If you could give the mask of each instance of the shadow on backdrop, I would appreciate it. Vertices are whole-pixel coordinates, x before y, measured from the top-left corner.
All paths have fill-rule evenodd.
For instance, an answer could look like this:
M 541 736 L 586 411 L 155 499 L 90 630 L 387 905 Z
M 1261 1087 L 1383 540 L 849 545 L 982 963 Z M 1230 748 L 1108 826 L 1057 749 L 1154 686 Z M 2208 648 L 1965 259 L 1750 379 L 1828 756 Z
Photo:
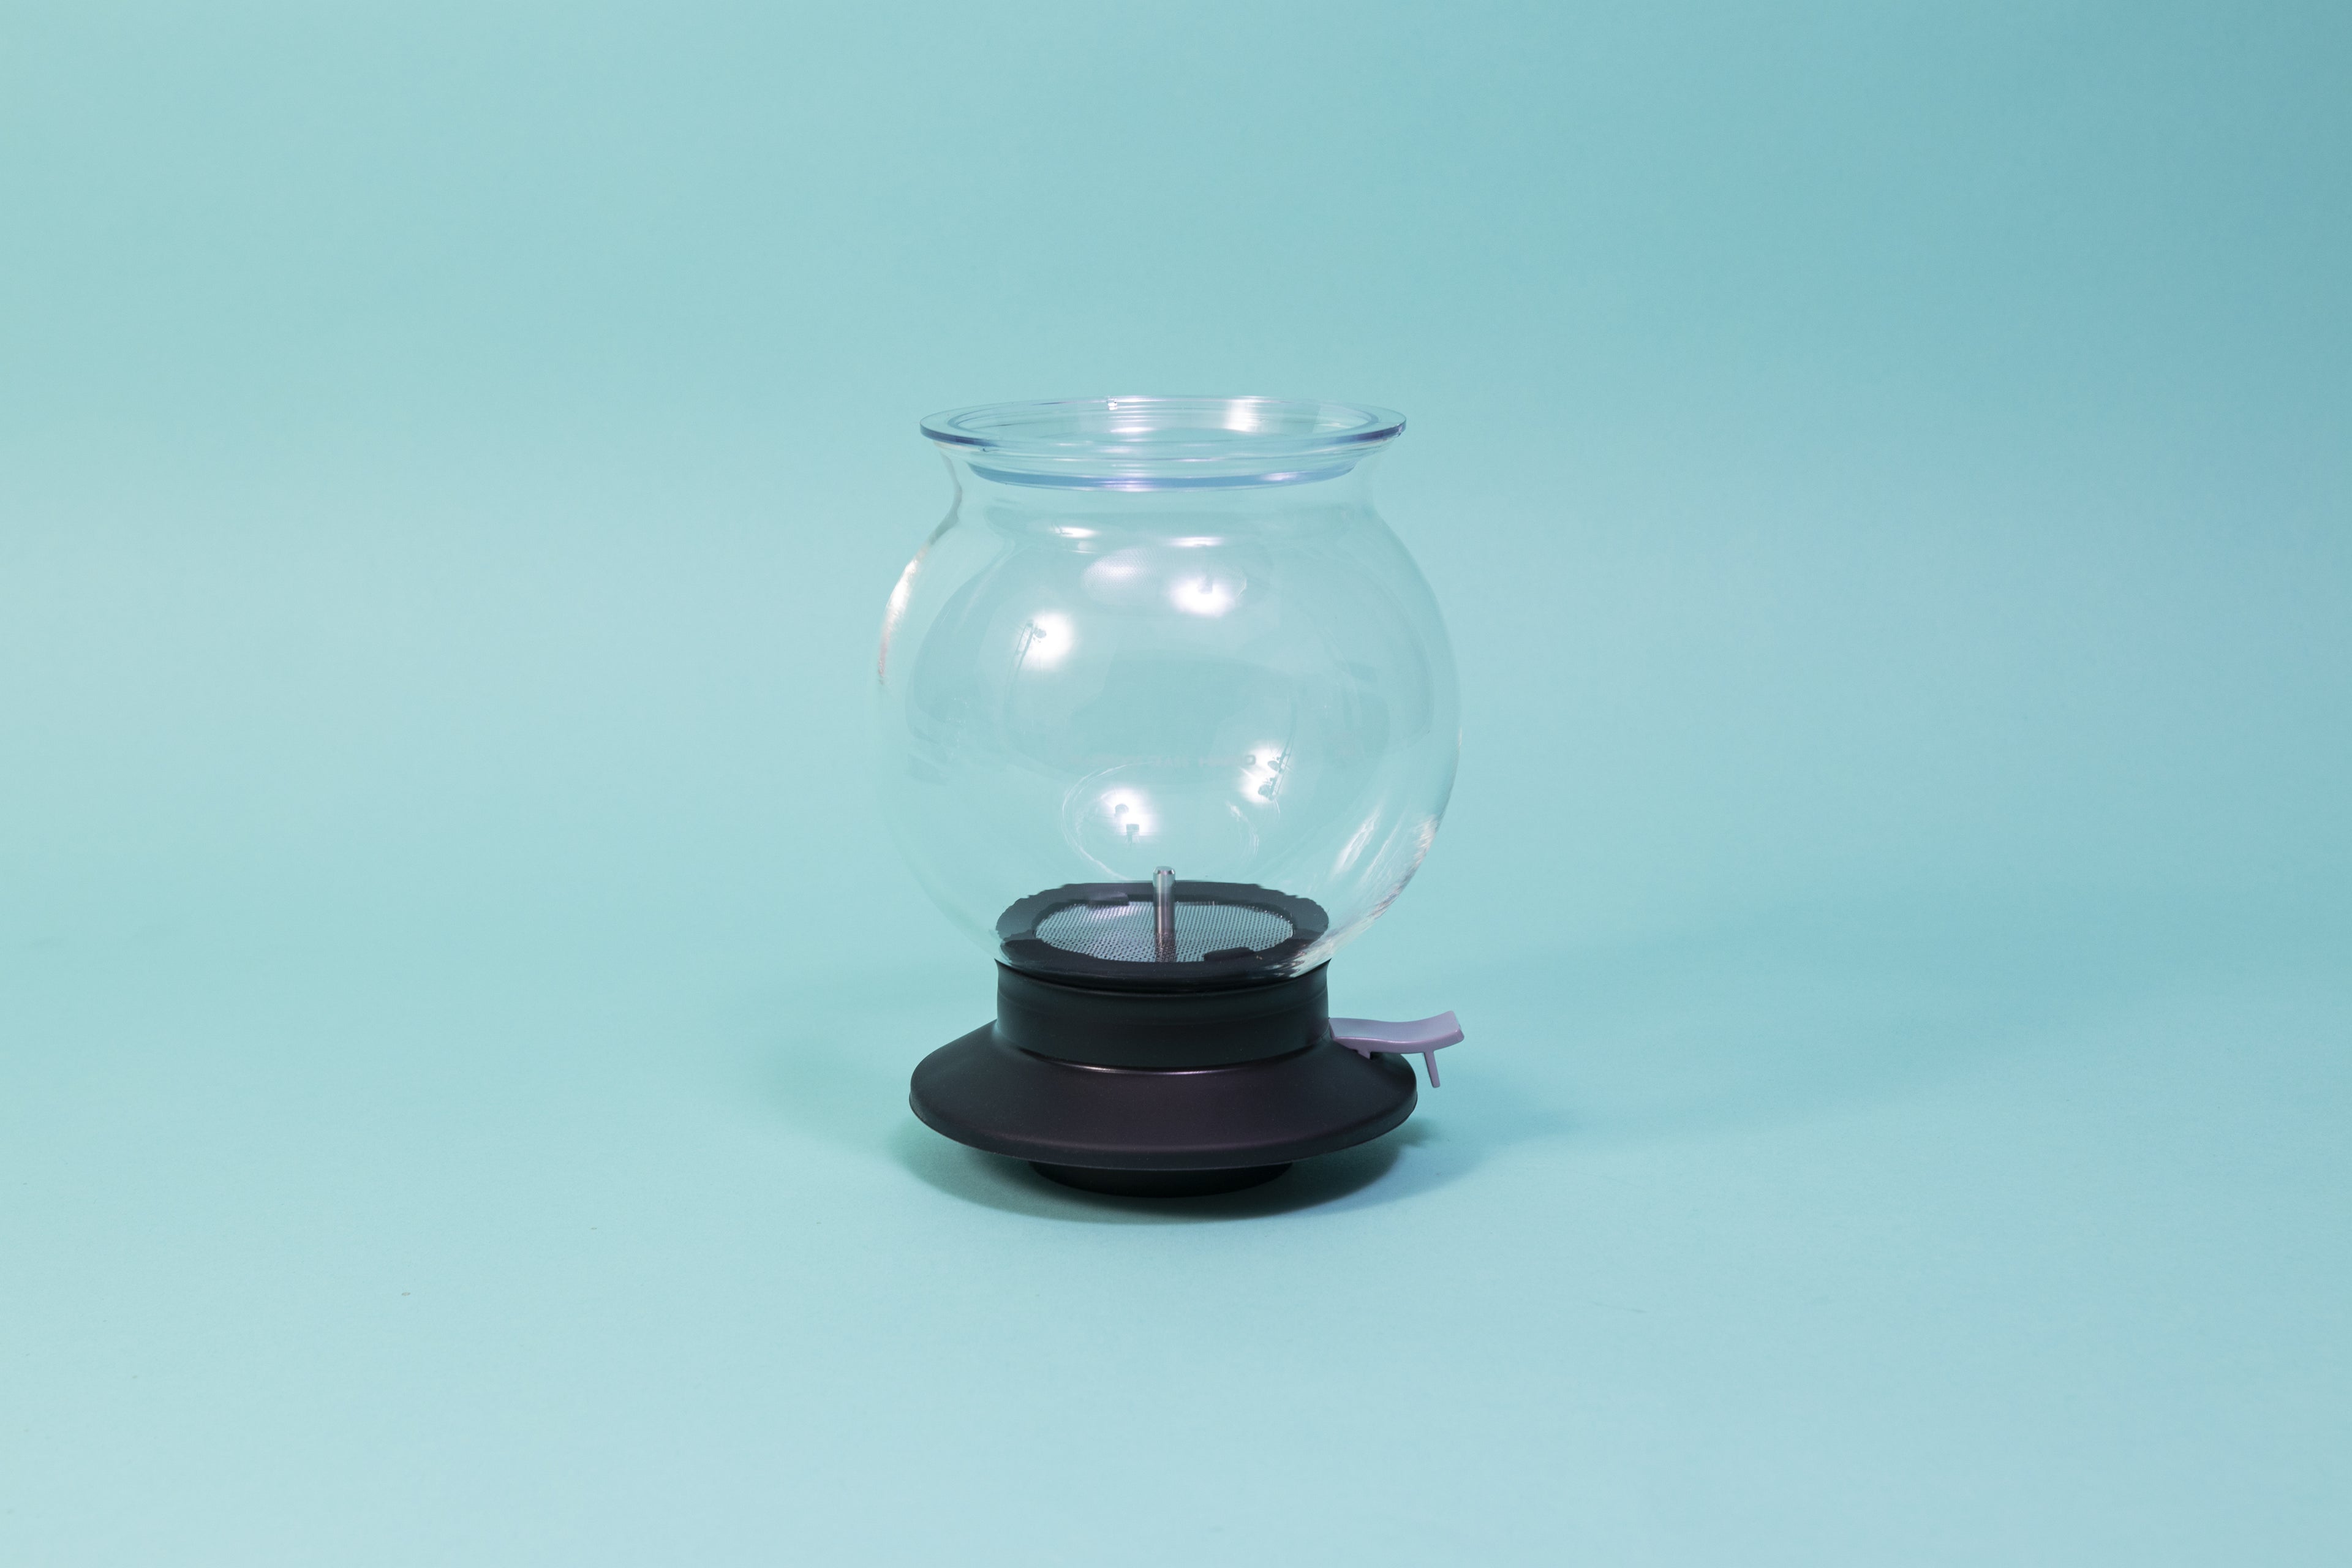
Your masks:
M 2044 1041 L 2080 1037 L 2074 1026 L 2102 1017 L 2123 1018 L 2179 987 L 2209 984 L 2216 975 L 2303 964 L 2325 944 L 2310 924 L 2278 910 L 2106 893 L 2019 894 L 1994 899 L 1929 894 L 1789 910 L 1735 924 L 1557 948 L 1466 971 L 1447 984 L 1470 1027 L 1522 1067 L 1541 1100 L 1593 1141 L 1676 1139 L 1807 1118 L 1849 1106 L 1916 1093 Z

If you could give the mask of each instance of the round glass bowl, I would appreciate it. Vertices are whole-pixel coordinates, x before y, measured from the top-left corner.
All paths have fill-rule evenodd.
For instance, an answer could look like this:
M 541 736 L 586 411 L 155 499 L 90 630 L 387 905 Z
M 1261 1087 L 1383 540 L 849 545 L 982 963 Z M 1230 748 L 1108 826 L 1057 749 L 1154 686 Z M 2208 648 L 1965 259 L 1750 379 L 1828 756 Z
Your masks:
M 945 456 L 957 489 L 953 508 L 904 571 L 885 612 L 877 670 L 883 804 L 897 840 L 929 892 L 959 926 L 1013 969 L 1111 987 L 1189 988 L 1282 978 L 1316 967 L 1379 916 L 1422 864 L 1444 811 L 1459 750 L 1455 679 L 1445 628 L 1426 583 L 1370 501 L 1370 468 L 1404 421 L 1376 407 L 1256 398 L 1128 397 L 992 405 L 935 416 L 921 427 Z

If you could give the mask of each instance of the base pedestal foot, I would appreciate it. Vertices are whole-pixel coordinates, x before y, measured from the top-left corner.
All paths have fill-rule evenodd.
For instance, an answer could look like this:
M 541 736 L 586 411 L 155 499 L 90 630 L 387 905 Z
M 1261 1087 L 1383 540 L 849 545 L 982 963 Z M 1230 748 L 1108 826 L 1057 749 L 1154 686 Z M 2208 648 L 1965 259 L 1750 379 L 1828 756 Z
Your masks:
M 1050 1180 L 1073 1188 L 1113 1195 L 1138 1197 L 1186 1197 L 1215 1194 L 1243 1190 L 1270 1182 L 1290 1169 L 1289 1163 L 1217 1170 L 1175 1171 L 1114 1170 L 1031 1162 L 1032 1168 Z

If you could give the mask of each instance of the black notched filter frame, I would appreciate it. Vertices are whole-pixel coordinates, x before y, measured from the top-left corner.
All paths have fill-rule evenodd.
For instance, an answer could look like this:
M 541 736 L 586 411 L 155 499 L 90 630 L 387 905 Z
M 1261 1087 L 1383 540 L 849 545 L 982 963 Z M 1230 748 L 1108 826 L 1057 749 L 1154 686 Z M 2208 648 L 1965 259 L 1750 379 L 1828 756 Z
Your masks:
M 1011 905 L 996 922 L 1003 964 L 1019 972 L 1098 988 L 1170 993 L 1223 989 L 1291 976 L 1303 957 L 1328 933 L 1329 917 L 1317 902 L 1253 884 L 1178 879 L 1172 886 L 1176 905 L 1228 905 L 1265 910 L 1288 921 L 1291 936 L 1264 950 L 1231 949 L 1183 963 L 1142 963 L 1107 959 L 1059 947 L 1037 936 L 1038 928 L 1053 914 L 1074 906 L 1153 902 L 1150 882 L 1075 883 L 1034 895 Z

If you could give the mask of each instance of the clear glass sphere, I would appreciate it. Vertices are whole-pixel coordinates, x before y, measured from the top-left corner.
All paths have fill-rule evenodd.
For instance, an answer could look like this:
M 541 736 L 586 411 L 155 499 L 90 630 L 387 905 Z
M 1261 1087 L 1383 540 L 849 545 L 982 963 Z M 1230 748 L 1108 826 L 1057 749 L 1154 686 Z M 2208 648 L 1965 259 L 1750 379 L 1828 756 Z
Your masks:
M 897 841 L 932 897 L 958 925 L 1013 967 L 1115 984 L 1223 983 L 1305 973 L 1367 927 L 1402 890 L 1429 850 L 1449 796 L 1458 750 L 1457 695 L 1448 637 L 1428 585 L 1368 499 L 1371 461 L 1403 425 L 1384 409 L 1267 399 L 1139 397 L 997 405 L 934 416 L 922 429 L 944 452 L 957 488 L 953 510 L 907 567 L 886 606 L 877 665 L 882 798 Z

